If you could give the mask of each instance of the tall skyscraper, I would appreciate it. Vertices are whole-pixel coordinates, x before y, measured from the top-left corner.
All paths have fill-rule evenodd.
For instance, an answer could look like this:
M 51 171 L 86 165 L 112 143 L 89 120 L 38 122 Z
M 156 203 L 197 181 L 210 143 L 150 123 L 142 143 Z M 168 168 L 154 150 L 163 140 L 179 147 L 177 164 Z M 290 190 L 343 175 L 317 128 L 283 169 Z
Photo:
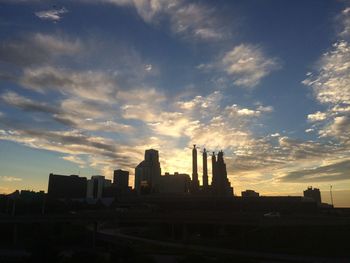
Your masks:
M 122 189 L 127 189 L 129 186 L 129 173 L 130 172 L 119 169 L 118 170 L 114 170 L 113 183 L 117 188 Z
M 135 189 L 138 194 L 144 194 L 158 192 L 159 190 L 159 184 L 161 173 L 158 150 L 150 149 L 145 151 L 145 155 L 144 159 L 135 169 Z
M 193 192 L 197 192 L 199 189 L 198 171 L 197 164 L 197 150 L 196 145 L 193 145 L 192 154 L 192 190 Z
M 226 165 L 224 161 L 223 155 L 223 151 L 219 151 L 216 161 L 215 155 L 213 152 L 212 161 L 213 176 L 211 188 L 212 189 L 212 193 L 217 196 L 232 196 L 233 194 L 233 190 L 227 177 L 227 174 Z
M 205 148 L 203 150 L 203 187 L 204 189 L 208 189 L 208 177 L 207 160 L 207 152 Z

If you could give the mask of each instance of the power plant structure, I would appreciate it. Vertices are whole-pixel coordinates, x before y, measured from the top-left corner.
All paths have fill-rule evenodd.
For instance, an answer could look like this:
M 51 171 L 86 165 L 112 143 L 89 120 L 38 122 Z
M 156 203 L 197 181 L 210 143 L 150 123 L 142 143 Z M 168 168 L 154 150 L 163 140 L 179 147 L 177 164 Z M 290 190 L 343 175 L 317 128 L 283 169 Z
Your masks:
M 203 162 L 203 184 L 201 188 L 199 185 L 198 175 L 197 168 L 197 149 L 196 145 L 193 145 L 192 154 L 192 188 L 191 186 L 192 193 L 210 193 L 215 196 L 233 196 L 233 187 L 231 187 L 230 183 L 227 176 L 227 171 L 226 166 L 223 155 L 224 155 L 223 151 L 219 151 L 217 155 L 217 160 L 215 152 L 212 153 L 212 182 L 209 186 L 208 179 L 207 154 L 205 147 L 203 150 L 203 156 L 202 154 Z

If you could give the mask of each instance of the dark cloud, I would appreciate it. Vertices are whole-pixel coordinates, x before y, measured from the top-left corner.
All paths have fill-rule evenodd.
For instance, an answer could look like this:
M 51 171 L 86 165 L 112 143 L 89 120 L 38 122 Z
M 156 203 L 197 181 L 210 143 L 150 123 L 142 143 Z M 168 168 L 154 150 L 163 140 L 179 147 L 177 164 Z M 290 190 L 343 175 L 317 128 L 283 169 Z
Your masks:
M 20 82 L 23 87 L 39 92 L 43 92 L 54 91 L 62 93 L 64 95 L 72 95 L 79 98 L 87 100 L 106 101 L 115 100 L 116 94 L 119 88 L 115 78 L 101 71 L 74 71 L 57 68 L 50 66 L 43 66 L 45 67 L 26 68 Z
M 281 182 L 322 182 L 338 180 L 350 180 L 350 160 L 343 161 L 328 165 L 318 167 L 314 169 L 308 169 L 289 172 L 287 175 L 281 178 Z
M 21 109 L 25 111 L 35 111 L 48 113 L 52 113 L 56 114 L 60 112 L 61 111 L 57 108 L 53 106 L 51 106 L 46 103 L 34 101 L 25 97 L 21 96 L 14 92 L 5 92 L 7 93 L 3 93 L 0 97 L 0 100 L 8 105 L 10 105 Z
M 49 62 L 54 58 L 61 55 L 75 55 L 83 48 L 79 40 L 72 40 L 61 36 L 38 33 L 20 36 L 15 39 L 7 39 L 0 44 L 0 62 L 3 62 L 22 67 L 25 66 L 40 65 Z
M 68 131 L 64 132 L 60 131 L 32 130 L 20 129 L 17 129 L 10 132 L 4 132 L 0 138 L 19 142 L 35 148 L 38 148 L 66 153 L 77 154 L 83 154 L 100 155 L 115 159 L 121 159 L 125 161 L 125 156 L 117 154 L 118 144 L 112 141 L 98 137 L 90 136 L 77 131 Z

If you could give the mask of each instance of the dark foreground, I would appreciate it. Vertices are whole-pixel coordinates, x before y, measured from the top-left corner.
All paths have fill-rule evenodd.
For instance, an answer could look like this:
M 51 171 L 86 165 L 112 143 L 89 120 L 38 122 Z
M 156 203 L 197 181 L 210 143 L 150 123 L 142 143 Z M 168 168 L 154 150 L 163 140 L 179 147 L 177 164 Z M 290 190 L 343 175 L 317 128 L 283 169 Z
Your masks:
M 241 200 L 221 202 L 200 199 L 196 202 L 183 201 L 163 202 L 157 200 L 117 202 L 107 208 L 100 204 L 89 206 L 78 203 L 48 203 L 45 212 L 39 207 L 18 204 L 16 213 L 0 213 L 0 262 L 50 262 L 54 263 L 81 262 L 146 262 L 252 262 L 350 262 L 350 212 L 346 209 L 320 209 L 313 206 L 287 201 L 278 204 L 273 199 L 258 203 L 251 201 L 245 204 Z M 275 209 L 275 213 L 265 213 Z

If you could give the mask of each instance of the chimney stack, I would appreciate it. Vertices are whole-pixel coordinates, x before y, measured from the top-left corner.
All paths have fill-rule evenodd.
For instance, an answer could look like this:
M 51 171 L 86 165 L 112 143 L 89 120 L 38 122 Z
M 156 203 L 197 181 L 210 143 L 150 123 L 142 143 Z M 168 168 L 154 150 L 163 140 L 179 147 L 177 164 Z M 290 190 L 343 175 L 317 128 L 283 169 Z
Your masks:
M 193 145 L 192 156 L 192 188 L 194 192 L 197 192 L 199 189 L 198 173 L 197 170 L 197 149 L 195 144 Z
M 203 150 L 203 188 L 206 189 L 208 188 L 208 177 L 207 160 L 207 152 L 205 148 Z

